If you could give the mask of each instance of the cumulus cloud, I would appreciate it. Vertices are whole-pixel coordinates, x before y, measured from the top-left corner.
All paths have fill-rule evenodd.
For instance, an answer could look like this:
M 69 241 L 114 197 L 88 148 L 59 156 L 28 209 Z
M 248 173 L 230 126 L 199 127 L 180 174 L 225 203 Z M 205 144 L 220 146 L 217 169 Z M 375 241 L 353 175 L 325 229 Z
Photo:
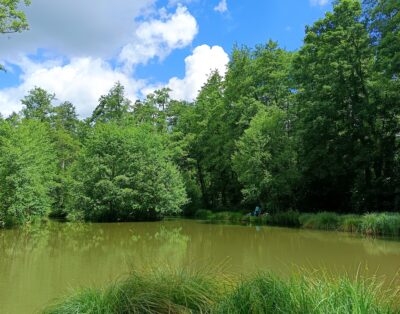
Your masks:
M 9 88 L 0 90 L 0 110 L 4 115 L 8 115 L 14 111 L 18 112 L 22 107 L 20 101 L 27 92 L 36 86 L 43 88 L 50 92 L 55 94 L 60 101 L 70 100 L 76 107 L 78 114 L 82 117 L 88 117 L 97 105 L 100 96 L 107 93 L 114 84 L 119 80 L 126 88 L 126 92 L 129 99 L 135 99 L 139 90 L 144 87 L 144 82 L 135 80 L 129 77 L 121 71 L 112 69 L 109 64 L 99 58 L 84 57 L 86 58 L 73 58 L 68 64 L 64 64 L 59 60 L 54 60 L 41 63 L 36 63 L 26 58 L 21 59 L 17 64 L 21 69 L 23 73 L 21 77 L 22 84 L 17 87 Z
M 37 49 L 45 49 L 69 57 L 87 56 L 108 58 L 118 53 L 121 47 L 131 39 L 132 33 L 136 26 L 135 18 L 146 15 L 154 9 L 155 0 L 83 0 L 36 0 L 25 10 L 30 24 L 30 31 L 6 36 L 0 36 L 0 59 L 6 60 L 17 53 L 24 53 L 35 54 Z
M 109 32 L 99 27 L 98 23 L 105 23 L 107 27 L 114 23 L 113 16 L 126 16 L 121 12 L 110 11 L 110 19 L 103 15 L 111 3 L 107 0 L 95 0 L 97 5 L 91 0 L 84 1 L 77 5 L 75 0 L 70 0 L 74 5 L 69 6 L 65 0 L 59 0 L 61 13 L 56 12 L 51 18 L 51 22 L 46 14 L 40 14 L 44 19 L 41 25 L 37 20 L 33 19 L 32 32 L 25 47 L 44 48 L 43 43 L 49 44 L 49 49 L 58 43 L 65 45 L 65 52 L 70 48 L 71 54 L 59 54 L 64 57 L 55 58 L 42 52 L 40 56 L 36 55 L 36 61 L 31 57 L 27 57 L 26 50 L 20 50 L 23 44 L 17 41 L 11 42 L 0 52 L 0 58 L 7 66 L 18 67 L 22 73 L 19 77 L 20 84 L 15 87 L 0 89 L 0 112 L 5 115 L 20 110 L 22 106 L 20 101 L 27 93 L 31 89 L 37 86 L 56 94 L 57 98 L 63 101 L 68 99 L 76 106 L 78 114 L 82 117 L 88 117 L 97 104 L 99 97 L 107 92 L 118 80 L 126 87 L 127 95 L 132 100 L 136 99 L 142 89 L 146 86 L 145 81 L 135 79 L 133 69 L 135 65 L 147 63 L 151 59 L 157 57 L 162 60 L 175 49 L 182 48 L 190 45 L 198 31 L 197 21 L 188 11 L 186 7 L 178 5 L 174 13 L 170 13 L 165 9 L 143 16 L 140 22 L 134 20 L 135 13 L 152 4 L 154 0 L 143 0 L 135 1 L 117 0 L 110 7 L 121 5 L 120 10 L 129 10 L 130 24 L 131 29 L 127 32 L 123 27 L 118 30 L 111 26 L 113 31 Z M 104 47 L 109 46 L 119 46 L 119 52 L 112 54 L 118 56 L 119 65 L 115 67 L 105 60 L 108 53 Z M 37 0 L 32 3 L 42 7 L 45 3 L 55 10 L 55 1 Z M 88 3 L 92 4 L 96 16 L 89 18 Z M 73 19 L 73 14 L 69 11 L 72 7 L 81 9 Z M 85 19 L 94 23 L 93 25 L 82 23 L 84 12 L 88 13 Z M 65 23 L 70 23 L 71 28 L 58 25 Z M 37 30 L 38 25 L 46 26 L 45 29 Z M 122 1 L 126 3 L 135 3 L 135 5 L 122 5 Z M 101 49 L 99 53 L 91 52 L 93 50 Z M 62 33 L 69 28 L 70 34 Z M 38 43 L 33 43 L 32 39 L 38 39 Z M 127 37 L 119 33 L 129 33 Z M 61 38 L 56 39 L 61 32 Z M 80 48 L 83 56 L 79 55 Z M 55 21 L 59 17 L 61 21 Z
M 170 79 L 167 85 L 172 91 L 171 94 L 172 98 L 182 100 L 186 100 L 190 101 L 196 98 L 200 89 L 206 82 L 211 71 L 216 70 L 222 75 L 224 76 L 226 72 L 226 68 L 229 61 L 229 57 L 222 47 L 216 46 L 211 47 L 207 45 L 203 45 L 195 48 L 192 54 L 185 59 L 185 77 L 181 79 L 174 77 Z
M 310 0 L 311 5 L 314 6 L 324 6 L 329 3 L 329 0 Z
M 137 64 L 145 64 L 151 59 L 155 57 L 162 59 L 171 53 L 173 49 L 183 48 L 191 44 L 198 31 L 198 27 L 196 19 L 188 12 L 187 8 L 179 5 L 174 14 L 168 14 L 164 11 L 161 11 L 159 19 L 152 19 L 141 23 L 136 29 L 134 38 L 131 43 L 124 46 L 119 56 L 119 61 L 125 65 L 128 69 Z
M 194 0 L 169 0 L 168 2 L 168 6 L 174 6 L 180 4 L 188 4 L 192 2 Z
M 222 13 L 226 12 L 228 9 L 227 0 L 221 0 L 217 6 L 215 7 L 214 8 L 215 11 Z
M 56 94 L 58 101 L 71 101 L 75 106 L 79 115 L 83 118 L 89 116 L 97 105 L 99 97 L 107 93 L 118 80 L 126 89 L 126 94 L 129 99 L 135 100 L 142 94 L 146 95 L 154 90 L 165 86 L 165 84 L 158 84 L 154 86 L 147 86 L 145 81 L 135 79 L 123 71 L 111 67 L 109 63 L 100 58 L 85 57 L 72 59 L 66 63 L 59 59 L 42 62 L 34 62 L 27 57 L 23 57 L 14 62 L 21 69 L 22 73 L 20 77 L 21 83 L 18 87 L 0 89 L 0 112 L 6 116 L 12 113 L 20 111 L 22 107 L 20 100 L 32 89 L 37 86 Z M 172 77 L 166 85 L 172 90 L 171 98 L 190 101 L 196 98 L 200 89 L 206 82 L 211 71 L 216 70 L 223 76 L 226 71 L 226 67 L 229 61 L 229 57 L 222 47 L 203 45 L 195 48 L 192 54 L 185 59 L 185 78 Z

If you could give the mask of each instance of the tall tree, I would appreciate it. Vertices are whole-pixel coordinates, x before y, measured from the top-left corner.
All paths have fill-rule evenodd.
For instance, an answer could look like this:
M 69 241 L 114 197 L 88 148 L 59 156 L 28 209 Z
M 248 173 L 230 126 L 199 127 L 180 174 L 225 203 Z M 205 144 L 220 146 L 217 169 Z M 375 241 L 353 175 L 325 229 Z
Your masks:
M 35 87 L 35 88 L 29 91 L 28 95 L 23 98 L 20 102 L 25 106 L 22 110 L 22 114 L 24 118 L 29 119 L 34 119 L 38 120 L 42 122 L 50 122 L 50 118 L 53 110 L 53 105 L 52 103 L 55 99 L 55 94 L 52 94 L 43 89 L 39 87 Z
M 173 116 L 169 117 L 169 113 L 170 109 L 171 101 L 169 94 L 170 90 L 169 88 L 163 88 L 159 90 L 156 90 L 148 95 L 145 99 L 136 101 L 133 107 L 132 115 L 134 120 L 136 124 L 150 124 L 154 126 L 156 130 L 162 133 L 168 133 L 168 126 L 170 123 L 169 118 L 173 119 Z M 170 113 L 173 115 L 173 112 Z
M 77 113 L 75 108 L 73 104 L 67 101 L 66 101 L 55 107 L 52 110 L 52 115 L 51 120 L 53 127 L 58 128 L 62 128 L 71 133 L 75 133 L 77 126 L 79 122 Z
M 73 196 L 75 182 L 72 175 L 73 166 L 77 159 L 80 150 L 81 144 L 78 137 L 78 128 L 80 121 L 78 120 L 75 108 L 71 102 L 64 102 L 52 109 L 50 137 L 51 136 L 57 158 L 57 170 L 55 180 L 55 184 L 52 192 L 53 200 L 53 209 L 51 215 L 64 218 L 73 207 Z
M 399 210 L 400 206 L 400 127 L 400 81 L 400 2 L 393 0 L 382 0 L 376 1 L 364 0 L 366 11 L 365 17 L 372 40 L 372 52 L 374 56 L 374 65 L 370 88 L 370 98 L 377 108 L 375 119 L 374 138 L 375 145 L 374 164 L 373 169 L 374 179 L 373 204 L 383 210 Z
M 233 157 L 233 164 L 240 182 L 244 185 L 243 194 L 247 202 L 251 204 L 259 205 L 271 212 L 283 211 L 295 208 L 296 202 L 296 187 L 298 178 L 297 159 L 293 138 L 288 134 L 287 129 L 286 118 L 287 113 L 276 106 L 272 106 L 265 109 L 260 110 L 252 120 L 250 126 L 237 143 L 237 149 Z
M 371 166 L 373 145 L 371 131 L 374 125 L 375 108 L 369 99 L 368 83 L 372 57 L 369 45 L 370 40 L 364 24 L 361 21 L 361 3 L 355 0 L 342 0 L 337 2 L 332 13 L 327 13 L 325 17 L 306 29 L 305 42 L 295 61 L 297 85 L 300 146 L 300 157 L 304 183 L 305 207 L 309 209 L 349 210 L 366 206 L 365 199 L 372 186 Z
M 226 109 L 223 96 L 223 82 L 221 77 L 218 72 L 214 72 L 201 90 L 196 100 L 195 105 L 191 114 L 191 120 L 187 136 L 190 138 L 190 157 L 196 161 L 196 166 L 197 174 L 204 201 L 204 206 L 214 207 L 214 208 L 231 206 L 237 202 L 233 199 L 237 197 L 237 193 L 232 191 L 235 185 L 236 179 L 235 175 L 232 169 L 230 159 L 233 152 L 234 143 L 230 136 Z
M 1 125 L 0 134 L 0 224 L 12 225 L 15 224 L 22 224 L 46 217 L 50 210 L 52 204 L 51 191 L 54 186 L 55 168 L 56 158 L 49 134 L 48 125 L 42 123 L 36 120 L 24 120 L 16 125 L 6 122 Z
M 125 97 L 125 93 L 124 88 L 118 81 L 107 95 L 101 96 L 99 100 L 99 105 L 95 109 L 92 115 L 91 120 L 93 122 L 105 122 L 113 120 L 121 120 L 124 115 L 129 111 L 130 107 L 130 101 Z

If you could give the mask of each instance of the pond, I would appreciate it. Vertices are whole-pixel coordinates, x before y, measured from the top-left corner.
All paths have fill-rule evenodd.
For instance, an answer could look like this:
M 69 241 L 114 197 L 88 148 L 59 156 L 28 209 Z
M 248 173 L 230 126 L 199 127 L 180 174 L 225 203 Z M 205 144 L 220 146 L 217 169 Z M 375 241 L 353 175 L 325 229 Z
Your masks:
M 188 220 L 174 220 L 148 223 L 104 224 L 64 224 L 53 222 L 43 227 L 30 230 L 0 230 L 0 313 L 7 314 L 36 313 L 52 300 L 65 294 L 76 288 L 88 286 L 100 286 L 124 276 L 132 270 L 148 269 L 154 267 L 187 267 L 191 269 L 212 271 L 230 274 L 247 274 L 259 271 L 273 271 L 285 276 L 294 272 L 323 269 L 336 274 L 346 273 L 353 276 L 358 273 L 381 276 L 388 281 L 392 280 L 400 268 L 400 241 L 364 238 L 346 233 L 326 232 L 267 227 L 209 224 Z

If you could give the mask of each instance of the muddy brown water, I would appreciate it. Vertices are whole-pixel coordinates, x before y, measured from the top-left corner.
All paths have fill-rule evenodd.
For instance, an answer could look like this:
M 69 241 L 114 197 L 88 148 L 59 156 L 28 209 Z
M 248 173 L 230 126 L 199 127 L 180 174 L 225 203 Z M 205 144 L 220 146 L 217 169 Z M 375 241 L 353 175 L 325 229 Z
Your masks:
M 283 228 L 210 224 L 187 220 L 174 220 L 147 223 L 103 224 L 65 224 L 53 222 L 43 227 L 26 230 L 0 230 L 0 314 L 11 314 L 37 313 L 50 302 L 78 288 L 90 286 L 102 286 L 125 276 L 132 270 L 148 269 L 153 267 L 184 268 L 211 271 L 233 275 L 245 275 L 260 271 L 273 271 L 285 276 L 297 272 L 318 270 L 323 269 L 336 275 L 345 273 L 353 277 L 358 273 L 367 276 L 377 275 L 388 282 L 395 278 L 400 268 L 400 241 L 391 239 L 372 239 L 344 233 L 301 230 Z

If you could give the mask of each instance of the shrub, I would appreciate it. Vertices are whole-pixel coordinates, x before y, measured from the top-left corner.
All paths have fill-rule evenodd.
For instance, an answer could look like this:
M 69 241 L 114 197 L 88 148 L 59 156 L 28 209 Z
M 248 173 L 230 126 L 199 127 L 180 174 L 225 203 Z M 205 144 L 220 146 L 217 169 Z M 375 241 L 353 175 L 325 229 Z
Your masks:
M 350 232 L 360 232 L 362 223 L 362 217 L 357 215 L 345 215 L 341 217 L 341 220 L 339 228 L 341 231 Z
M 395 213 L 374 213 L 372 214 L 367 214 L 362 217 L 361 232 L 368 235 L 381 235 L 400 236 L 400 214 Z
M 234 223 L 238 223 L 242 221 L 243 219 L 243 214 L 240 212 L 231 212 L 229 217 L 230 221 Z
M 227 212 L 217 212 L 212 215 L 211 219 L 215 221 L 231 221 L 231 214 L 233 213 Z
M 312 229 L 333 230 L 337 230 L 339 226 L 340 221 L 340 217 L 338 214 L 330 212 L 320 212 L 322 213 L 312 214 L 305 214 L 301 215 L 299 219 L 302 226 L 302 227 Z
M 266 221 L 268 224 L 280 226 L 295 227 L 299 227 L 300 225 L 299 216 L 300 218 L 300 213 L 296 211 L 291 210 L 289 211 L 283 212 L 279 212 L 270 216 L 269 218 L 267 215 Z
M 211 219 L 212 215 L 213 215 L 212 211 L 208 210 L 200 209 L 201 210 L 197 210 L 194 216 L 197 219 L 203 219 L 201 220 Z

